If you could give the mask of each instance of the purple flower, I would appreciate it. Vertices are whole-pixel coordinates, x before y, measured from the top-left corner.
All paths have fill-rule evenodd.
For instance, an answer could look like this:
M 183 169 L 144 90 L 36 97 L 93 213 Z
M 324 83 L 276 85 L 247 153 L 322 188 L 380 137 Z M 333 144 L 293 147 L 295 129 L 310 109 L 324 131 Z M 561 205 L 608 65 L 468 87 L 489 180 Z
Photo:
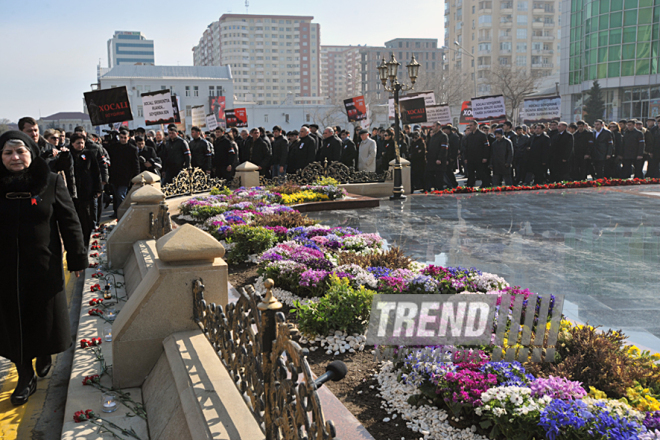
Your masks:
M 580 382 L 572 381 L 565 378 L 551 376 L 547 379 L 543 378 L 538 378 L 531 382 L 530 386 L 533 396 L 538 397 L 549 396 L 555 399 L 570 400 L 583 398 L 587 394 Z

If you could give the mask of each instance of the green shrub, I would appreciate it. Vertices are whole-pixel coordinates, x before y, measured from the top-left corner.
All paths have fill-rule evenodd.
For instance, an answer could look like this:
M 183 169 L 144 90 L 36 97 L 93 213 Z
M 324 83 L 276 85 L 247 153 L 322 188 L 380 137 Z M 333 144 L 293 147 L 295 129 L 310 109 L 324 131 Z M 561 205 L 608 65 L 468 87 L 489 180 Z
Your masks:
M 609 398 L 620 398 L 625 396 L 626 388 L 633 387 L 636 380 L 642 380 L 648 376 L 648 371 L 642 365 L 629 356 L 623 341 L 627 338 L 619 332 L 611 330 L 604 332 L 590 326 L 576 326 L 561 334 L 556 344 L 556 363 L 533 363 L 525 364 L 526 371 L 540 377 L 557 376 L 580 382 L 586 390 L 593 387 L 606 393 Z
M 225 186 L 221 188 L 215 187 L 213 187 L 210 192 L 210 195 L 224 195 L 229 196 L 232 194 L 232 190 L 229 189 L 229 188 Z
M 303 334 L 312 336 L 326 336 L 330 330 L 341 330 L 350 334 L 363 332 L 368 324 L 373 295 L 376 293 L 361 286 L 357 290 L 351 287 L 347 278 L 341 278 L 331 275 L 329 290 L 317 303 L 302 305 L 299 301 L 295 301 L 295 308 L 291 310 L 297 317 L 299 329 Z
M 316 185 L 325 186 L 330 186 L 328 185 L 335 186 L 339 186 L 341 182 L 333 178 L 329 177 L 321 177 L 316 180 L 314 184 Z
M 203 222 L 212 217 L 223 213 L 228 210 L 228 206 L 202 206 L 190 212 L 190 214 L 196 221 Z
M 274 232 L 263 227 L 247 225 L 233 226 L 230 236 L 226 238 L 226 242 L 234 245 L 229 251 L 226 258 L 229 263 L 241 263 L 247 260 L 248 256 L 252 254 L 259 254 L 274 246 L 277 241 L 277 237 Z

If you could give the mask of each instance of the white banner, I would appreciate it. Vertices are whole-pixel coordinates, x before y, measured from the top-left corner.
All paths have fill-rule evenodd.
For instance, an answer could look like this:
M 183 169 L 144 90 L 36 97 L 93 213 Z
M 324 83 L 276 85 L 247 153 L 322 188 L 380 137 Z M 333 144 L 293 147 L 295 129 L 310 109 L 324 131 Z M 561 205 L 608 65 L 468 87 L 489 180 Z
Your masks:
M 370 112 L 369 104 L 366 104 L 367 116 L 366 118 L 359 121 L 360 125 L 361 128 L 365 129 L 369 129 L 369 128 L 371 124 L 371 110 Z
M 561 96 L 554 96 L 552 97 L 529 98 L 524 100 L 520 117 L 523 121 L 523 123 L 528 124 L 544 122 L 557 121 L 561 119 Z
M 452 120 L 450 109 L 448 103 L 443 105 L 438 105 L 426 106 L 427 122 L 420 125 L 423 126 L 433 126 L 434 122 L 438 122 L 442 125 L 451 124 Z
M 427 91 L 425 92 L 419 92 L 411 93 L 399 98 L 399 102 L 420 97 L 424 97 L 426 106 L 431 106 L 436 104 L 434 91 Z M 395 118 L 394 109 L 394 99 L 390 98 L 388 102 L 389 112 L 389 118 Z
M 191 110 L 192 118 L 192 126 L 205 127 L 206 123 L 206 116 L 205 112 L 204 105 L 200 105 L 198 106 L 193 106 Z
M 142 101 L 143 113 L 145 120 L 145 125 L 157 125 L 171 123 L 175 121 L 175 113 L 173 107 L 171 92 L 168 90 L 159 90 L 161 91 L 148 92 L 141 95 Z
M 480 120 L 493 120 L 506 119 L 506 109 L 503 95 L 496 95 L 492 96 L 485 96 L 471 99 L 473 118 Z
M 212 131 L 216 129 L 218 125 L 215 114 L 211 113 L 212 114 L 206 115 L 206 124 L 207 130 Z

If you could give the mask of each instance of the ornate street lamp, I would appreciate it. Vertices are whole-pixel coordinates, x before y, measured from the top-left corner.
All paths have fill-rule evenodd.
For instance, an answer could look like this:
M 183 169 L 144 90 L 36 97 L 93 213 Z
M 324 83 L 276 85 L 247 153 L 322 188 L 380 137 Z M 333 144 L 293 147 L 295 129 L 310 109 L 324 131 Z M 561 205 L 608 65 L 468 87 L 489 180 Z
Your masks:
M 398 143 L 400 134 L 399 97 L 399 92 L 413 90 L 418 74 L 420 65 L 413 55 L 410 63 L 406 66 L 410 77 L 411 85 L 409 86 L 399 83 L 397 78 L 398 68 L 401 64 L 396 59 L 392 52 L 391 59 L 386 63 L 384 58 L 378 68 L 379 73 L 379 77 L 386 91 L 394 94 L 395 129 L 394 143 L 396 155 L 396 161 L 394 167 L 394 182 L 393 195 L 389 198 L 392 200 L 405 199 L 402 181 L 402 171 L 400 155 L 400 149 Z M 386 86 L 389 79 L 390 87 Z

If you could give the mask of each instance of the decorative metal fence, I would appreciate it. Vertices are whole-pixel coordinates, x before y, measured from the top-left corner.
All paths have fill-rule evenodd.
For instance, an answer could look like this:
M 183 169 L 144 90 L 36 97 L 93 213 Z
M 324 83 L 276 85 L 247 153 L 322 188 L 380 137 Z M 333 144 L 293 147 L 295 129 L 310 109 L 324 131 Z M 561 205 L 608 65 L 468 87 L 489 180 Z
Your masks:
M 344 184 L 355 183 L 365 183 L 382 182 L 392 179 L 391 171 L 387 171 L 380 174 L 374 172 L 358 171 L 340 162 L 328 162 L 327 159 L 324 163 L 318 162 L 314 162 L 299 170 L 294 174 L 288 174 L 284 177 L 268 179 L 263 176 L 260 177 L 260 183 L 263 185 L 280 184 L 287 181 L 302 185 L 308 185 L 312 184 L 320 177 L 328 177 L 333 178 Z
M 221 188 L 226 184 L 225 180 L 212 177 L 199 168 L 188 168 L 183 170 L 168 184 L 162 185 L 161 189 L 167 198 L 209 192 L 213 187 Z
M 272 294 L 273 280 L 266 280 L 267 294 L 262 300 L 251 285 L 240 290 L 240 297 L 236 303 L 229 304 L 224 308 L 215 304 L 207 304 L 204 298 L 204 285 L 199 278 L 193 282 L 193 301 L 194 319 L 203 331 L 232 378 L 237 388 L 244 396 L 253 415 L 269 440 L 281 439 L 318 440 L 334 439 L 336 435 L 334 424 L 325 420 L 310 368 L 305 356 L 306 352 L 292 339 L 292 331 L 280 310 L 282 306 Z

